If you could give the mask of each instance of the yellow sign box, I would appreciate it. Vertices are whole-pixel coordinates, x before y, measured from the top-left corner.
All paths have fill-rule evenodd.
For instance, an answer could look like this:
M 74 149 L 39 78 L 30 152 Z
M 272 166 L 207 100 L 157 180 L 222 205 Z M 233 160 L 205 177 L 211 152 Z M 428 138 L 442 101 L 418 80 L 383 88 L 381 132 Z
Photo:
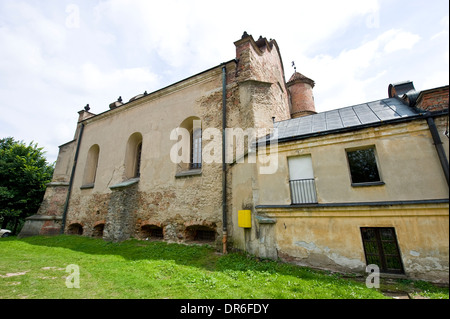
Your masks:
M 238 213 L 238 226 L 244 228 L 251 228 L 251 210 L 239 210 Z

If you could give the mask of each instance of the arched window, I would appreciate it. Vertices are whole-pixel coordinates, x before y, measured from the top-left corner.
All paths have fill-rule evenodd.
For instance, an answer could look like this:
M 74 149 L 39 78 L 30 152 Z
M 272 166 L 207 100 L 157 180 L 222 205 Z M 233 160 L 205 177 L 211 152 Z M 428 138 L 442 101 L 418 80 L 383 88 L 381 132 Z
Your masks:
M 190 158 L 188 163 L 182 161 L 178 166 L 178 171 L 184 171 L 196 169 L 200 169 L 202 166 L 202 135 L 201 120 L 197 117 L 189 117 L 180 124 L 179 128 L 186 130 L 189 134 L 189 141 L 183 140 L 178 142 L 183 142 L 182 152 L 189 152 L 189 156 L 184 158 Z M 184 143 L 189 143 L 189 145 L 184 145 Z
M 96 144 L 91 146 L 88 152 L 84 173 L 83 180 L 83 187 L 87 188 L 92 187 L 94 186 L 96 175 L 98 165 L 99 153 L 100 149 L 98 145 Z
M 142 143 L 142 134 L 137 132 L 131 135 L 128 141 L 126 150 L 125 161 L 125 174 L 128 179 L 139 177 L 141 172 L 141 165 Z

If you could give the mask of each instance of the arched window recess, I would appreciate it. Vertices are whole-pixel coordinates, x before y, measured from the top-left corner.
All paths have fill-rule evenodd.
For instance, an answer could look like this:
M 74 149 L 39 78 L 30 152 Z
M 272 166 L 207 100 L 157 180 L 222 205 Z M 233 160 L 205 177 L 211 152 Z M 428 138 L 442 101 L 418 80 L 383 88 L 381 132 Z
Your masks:
M 185 119 L 178 127 L 178 140 L 175 146 L 176 154 L 176 158 L 177 168 L 176 177 L 195 175 L 201 174 L 202 164 L 202 129 L 201 120 L 197 117 L 193 116 Z M 174 136 L 175 140 L 176 136 Z
M 81 188 L 84 189 L 89 188 L 93 188 L 94 186 L 95 181 L 97 172 L 99 156 L 100 149 L 98 145 L 96 144 L 91 146 L 88 152 L 84 171 L 83 180 Z

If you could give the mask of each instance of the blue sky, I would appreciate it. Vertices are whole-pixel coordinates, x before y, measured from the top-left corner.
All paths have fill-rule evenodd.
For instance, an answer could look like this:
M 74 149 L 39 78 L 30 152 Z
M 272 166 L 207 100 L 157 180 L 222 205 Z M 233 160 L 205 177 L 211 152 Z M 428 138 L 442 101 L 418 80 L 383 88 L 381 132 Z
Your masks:
M 319 112 L 387 97 L 388 84 L 412 79 L 417 90 L 449 85 L 449 4 L 447 0 L 368 0 L 264 1 L 221 1 L 191 0 L 187 1 L 111 0 L 98 1 L 88 0 L 57 1 L 27 0 L 0 0 L 0 137 L 11 136 L 27 143 L 34 141 L 45 148 L 49 162 L 56 161 L 58 146 L 72 139 L 79 111 L 89 102 L 92 112 L 99 113 L 107 110 L 109 104 L 121 96 L 126 102 L 132 97 L 145 91 L 151 92 L 234 58 L 235 50 L 233 43 L 246 31 L 256 39 L 261 35 L 276 40 L 280 48 L 287 80 L 293 72 L 290 61 L 295 61 L 298 71 L 316 81 L 314 91 L 316 108 Z

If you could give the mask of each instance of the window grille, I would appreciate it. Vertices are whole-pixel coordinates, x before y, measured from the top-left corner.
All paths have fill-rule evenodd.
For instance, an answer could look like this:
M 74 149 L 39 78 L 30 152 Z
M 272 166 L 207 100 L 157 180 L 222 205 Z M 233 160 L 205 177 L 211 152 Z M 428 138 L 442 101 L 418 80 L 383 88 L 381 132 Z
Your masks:
M 141 163 L 142 147 L 142 143 L 139 143 L 138 147 L 137 145 L 136 156 L 136 164 L 135 177 L 140 177 Z
M 163 235 L 163 229 L 161 228 L 155 228 L 157 227 L 150 229 L 150 237 L 157 238 L 161 238 L 165 237 Z
M 294 204 L 317 203 L 317 198 L 316 194 L 315 181 L 313 177 L 308 179 L 290 180 L 290 187 L 292 204 Z
M 153 225 L 143 225 L 141 229 L 141 237 L 144 238 L 148 238 L 153 239 L 157 238 L 160 239 L 164 238 L 163 229 L 163 228 Z
M 194 240 L 207 241 L 214 241 L 215 239 L 215 231 L 209 230 L 204 230 L 198 229 L 196 232 Z

